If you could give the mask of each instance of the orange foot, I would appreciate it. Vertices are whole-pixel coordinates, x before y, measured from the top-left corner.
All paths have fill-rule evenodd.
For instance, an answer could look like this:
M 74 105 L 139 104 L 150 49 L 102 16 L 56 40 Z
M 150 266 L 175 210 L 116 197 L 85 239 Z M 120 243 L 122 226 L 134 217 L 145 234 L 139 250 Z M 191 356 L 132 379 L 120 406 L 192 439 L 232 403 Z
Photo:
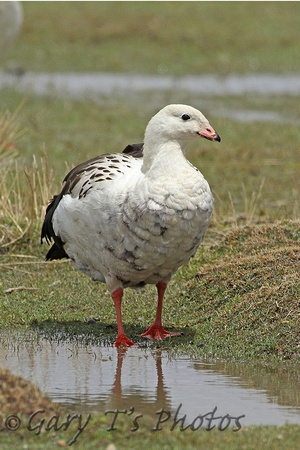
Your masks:
M 182 335 L 182 333 L 174 332 L 169 332 L 165 330 L 162 326 L 151 325 L 151 326 L 147 328 L 146 332 L 139 336 L 144 337 L 155 340 L 162 340 L 168 337 L 173 336 L 178 336 Z
M 129 347 L 135 344 L 124 334 L 122 334 L 117 337 L 115 344 L 116 347 L 120 347 L 122 345 L 124 347 Z

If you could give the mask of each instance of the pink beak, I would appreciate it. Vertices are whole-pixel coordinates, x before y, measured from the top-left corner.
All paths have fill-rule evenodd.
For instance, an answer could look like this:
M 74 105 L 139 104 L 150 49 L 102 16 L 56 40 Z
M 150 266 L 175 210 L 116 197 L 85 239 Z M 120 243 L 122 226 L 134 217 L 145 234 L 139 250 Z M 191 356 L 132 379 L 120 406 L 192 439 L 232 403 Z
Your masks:
M 201 131 L 197 131 L 197 135 L 198 134 L 203 137 L 210 140 L 220 142 L 221 140 L 221 138 L 220 137 L 210 125 L 205 125 Z

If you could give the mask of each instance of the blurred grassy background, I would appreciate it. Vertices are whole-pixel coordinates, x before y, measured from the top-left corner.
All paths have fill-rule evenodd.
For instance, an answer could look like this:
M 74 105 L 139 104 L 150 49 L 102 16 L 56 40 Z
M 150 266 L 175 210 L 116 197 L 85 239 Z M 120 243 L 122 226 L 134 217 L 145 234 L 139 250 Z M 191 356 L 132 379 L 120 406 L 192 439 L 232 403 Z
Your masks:
M 39 71 L 105 71 L 183 74 L 213 73 L 226 74 L 234 72 L 242 73 L 255 71 L 283 73 L 300 71 L 299 45 L 300 39 L 300 6 L 297 2 L 92 2 L 23 2 L 24 14 L 24 23 L 22 37 L 9 55 L 28 70 Z

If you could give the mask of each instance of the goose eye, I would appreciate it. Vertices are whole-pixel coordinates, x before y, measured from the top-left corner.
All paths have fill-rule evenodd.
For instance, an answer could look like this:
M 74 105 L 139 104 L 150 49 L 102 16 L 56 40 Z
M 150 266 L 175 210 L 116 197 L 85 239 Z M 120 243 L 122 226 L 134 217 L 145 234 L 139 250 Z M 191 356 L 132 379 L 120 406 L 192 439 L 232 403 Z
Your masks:
M 190 119 L 190 116 L 187 114 L 184 114 L 180 117 L 185 121 Z

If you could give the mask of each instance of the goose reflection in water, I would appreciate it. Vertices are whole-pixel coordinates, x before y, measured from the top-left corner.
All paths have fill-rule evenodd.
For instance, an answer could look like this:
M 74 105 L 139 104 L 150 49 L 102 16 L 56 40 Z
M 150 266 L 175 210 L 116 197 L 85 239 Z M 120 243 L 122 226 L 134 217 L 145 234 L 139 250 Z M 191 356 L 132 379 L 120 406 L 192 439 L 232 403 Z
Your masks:
M 117 348 L 117 363 L 114 381 L 109 398 L 105 402 L 107 406 L 112 410 L 117 409 L 126 409 L 129 411 L 133 408 L 140 412 L 150 412 L 149 408 L 151 405 L 151 412 L 160 410 L 162 408 L 167 409 L 171 409 L 170 395 L 168 395 L 168 391 L 164 384 L 162 365 L 162 349 L 157 349 L 154 354 L 157 380 L 156 391 L 155 395 L 149 397 L 149 392 L 143 389 L 142 387 L 134 386 L 134 390 L 129 389 L 128 395 L 126 393 L 126 389 L 122 389 L 122 368 L 125 356 L 129 348 Z

